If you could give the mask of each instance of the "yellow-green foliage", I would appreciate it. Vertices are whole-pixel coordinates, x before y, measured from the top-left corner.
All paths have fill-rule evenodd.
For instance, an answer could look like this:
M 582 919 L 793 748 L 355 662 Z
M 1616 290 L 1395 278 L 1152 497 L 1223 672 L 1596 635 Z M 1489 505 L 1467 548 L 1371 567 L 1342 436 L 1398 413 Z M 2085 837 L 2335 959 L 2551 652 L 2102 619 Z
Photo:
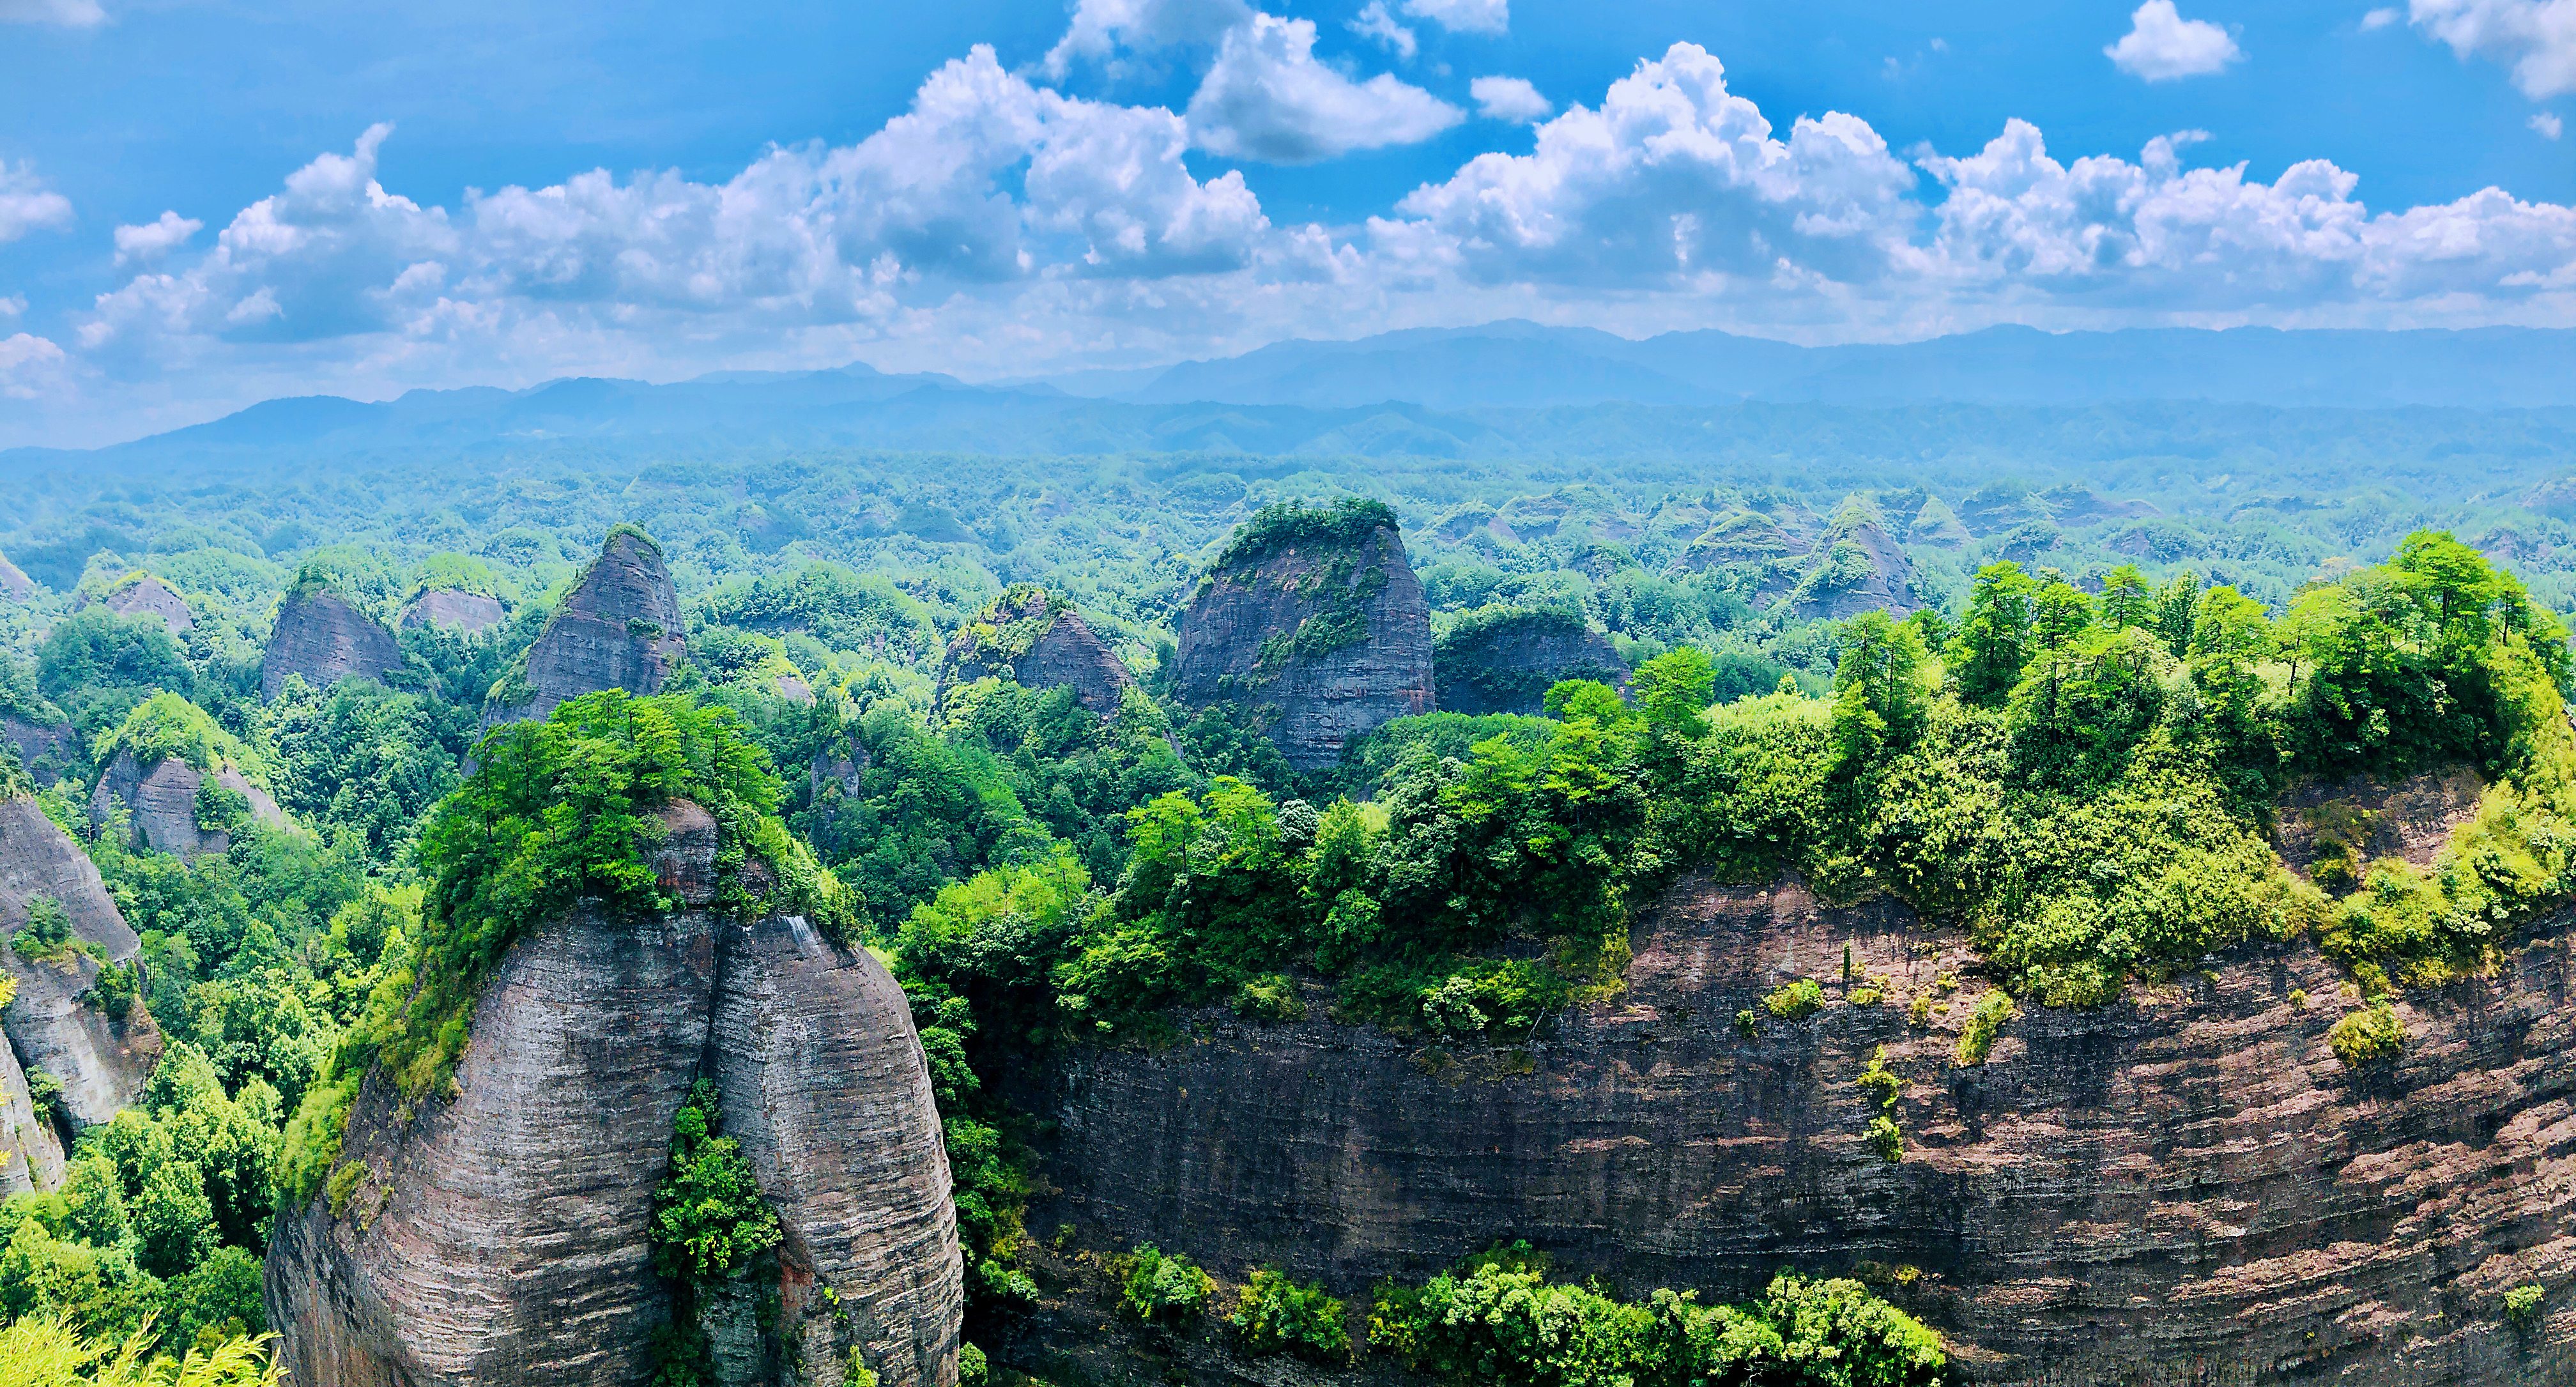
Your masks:
M 2349 1012 L 2329 1030 L 2329 1043 L 2334 1053 L 2346 1066 L 2357 1067 L 2394 1055 L 2403 1049 L 2406 1037 L 2404 1024 L 2387 1001 L 2381 1000 L 2367 1007 Z
M 2017 1012 L 2012 998 L 2000 989 L 1993 989 L 1984 994 L 1971 1012 L 1963 1029 L 1957 1048 L 1958 1062 L 1964 1066 L 1981 1065 L 1986 1061 L 1996 1034 Z
M 1803 1021 L 1817 1012 L 1825 1004 L 1822 988 L 1815 980 L 1803 978 L 1772 991 L 1763 997 L 1763 1008 L 1775 1019 L 1790 1022 Z
M 161 691 L 139 703 L 118 726 L 103 736 L 93 749 L 93 759 L 103 766 L 120 752 L 131 751 L 139 765 L 147 768 L 173 756 L 200 772 L 211 772 L 227 761 L 255 780 L 264 775 L 264 764 L 245 744 L 221 727 L 208 714 L 179 694 Z
M 149 1326 L 118 1342 L 87 1339 L 58 1319 L 35 1314 L 0 1329 L 0 1387 L 274 1387 L 283 1380 L 280 1368 L 271 1362 L 265 1346 L 269 1336 L 232 1338 L 187 1348 L 180 1357 L 154 1356 Z

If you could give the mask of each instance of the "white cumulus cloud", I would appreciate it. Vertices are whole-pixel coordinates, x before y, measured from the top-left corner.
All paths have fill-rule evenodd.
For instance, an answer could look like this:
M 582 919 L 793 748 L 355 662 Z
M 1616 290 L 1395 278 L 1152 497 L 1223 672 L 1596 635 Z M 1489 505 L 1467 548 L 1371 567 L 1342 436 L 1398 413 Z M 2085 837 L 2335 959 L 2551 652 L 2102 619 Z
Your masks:
M 38 230 L 67 228 L 73 220 L 73 206 L 66 197 L 49 189 L 28 163 L 13 165 L 0 159 L 0 245 Z
M 1230 31 L 1248 22 L 1255 11 L 1243 0 L 1079 0 L 1067 30 L 1042 61 L 1043 71 L 1060 80 L 1077 60 L 1110 61 L 1121 48 L 1146 52 L 1178 47 L 1213 47 Z
M 2394 25 L 2404 18 L 2403 12 L 2393 7 L 2381 7 L 2366 11 L 2358 27 L 2364 32 L 2374 32 Z
M 92 27 L 105 22 L 106 15 L 96 0 L 0 0 L 0 23 L 42 24 L 77 28 Z
M 2245 55 L 2225 29 L 2207 20 L 2183 20 L 2172 0 L 2145 0 L 2132 15 L 2131 31 L 2103 50 L 2122 71 L 2151 82 L 2218 73 Z
M 1483 117 L 1518 124 L 1535 123 L 1553 113 L 1553 104 L 1526 79 L 1503 76 L 1486 76 L 1472 79 L 1469 91 Z
M 66 364 L 66 355 L 58 345 L 46 338 L 21 332 L 0 339 L 0 397 L 28 400 L 37 398 L 57 388 Z
M 2448 45 L 2461 59 L 2478 54 L 2508 64 L 2517 88 L 2536 101 L 2576 92 L 2576 0 L 2410 0 L 2409 17 L 2413 25 Z
M 1214 154 L 1279 163 L 1311 163 L 1359 150 L 1415 143 L 1460 123 L 1464 113 L 1429 93 L 1384 73 L 1358 82 L 1314 58 L 1315 26 L 1310 20 L 1284 19 L 1264 13 L 1226 34 L 1215 61 L 1188 106 L 1187 116 L 1194 143 Z
M 1453 31 L 1498 35 L 1508 30 L 1508 0 L 1403 0 L 1404 13 L 1431 22 Z
M 1384 0 L 1371 0 L 1359 13 L 1345 24 L 1348 29 L 1359 36 L 1379 42 L 1403 60 L 1411 60 L 1418 52 L 1418 38 L 1413 30 L 1397 21 L 1388 10 Z
M 200 220 L 180 217 L 175 211 L 165 210 L 155 222 L 137 225 L 119 225 L 113 232 L 118 264 L 156 261 L 185 243 L 204 226 Z
M 2554 113 L 2546 112 L 2534 113 L 2527 123 L 2531 129 L 2546 139 L 2556 141 L 2562 137 L 2564 131 L 2563 120 Z

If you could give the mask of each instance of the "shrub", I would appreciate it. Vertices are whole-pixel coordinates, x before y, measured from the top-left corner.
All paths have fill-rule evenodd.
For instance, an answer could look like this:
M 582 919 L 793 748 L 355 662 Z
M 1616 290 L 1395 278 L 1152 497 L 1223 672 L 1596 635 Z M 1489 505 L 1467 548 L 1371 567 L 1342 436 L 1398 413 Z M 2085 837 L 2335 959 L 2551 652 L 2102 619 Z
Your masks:
M 1250 1019 L 1280 1022 L 1304 1019 L 1308 1011 L 1292 983 L 1285 975 L 1273 973 L 1247 980 L 1239 988 L 1232 1002 L 1233 1008 L 1238 1014 Z
M 1981 997 L 1971 1013 L 1962 1032 L 1957 1051 L 1958 1062 L 1964 1066 L 1976 1066 L 1985 1063 L 1996 1033 L 2017 1012 L 2010 996 L 2000 989 L 1991 989 Z
M 2401 1050 L 2406 1040 L 2405 1026 L 2387 1001 L 2381 1000 L 2366 1008 L 2347 1013 L 2329 1030 L 2329 1043 L 2336 1056 L 2348 1067 L 2357 1067 L 2393 1056 Z
M 1319 1364 L 1347 1361 L 1351 1348 L 1343 1302 L 1326 1294 L 1320 1284 L 1301 1286 L 1276 1269 L 1256 1269 L 1239 1294 L 1237 1306 L 1227 1321 L 1240 1337 L 1246 1351 L 1259 1355 L 1286 1353 Z
M 1763 998 L 1762 1005 L 1773 1018 L 1790 1022 L 1804 1021 L 1824 1006 L 1823 988 L 1814 980 L 1803 978 L 1771 992 Z
M 1901 1161 L 1905 1149 L 1901 1127 L 1889 1117 L 1883 1115 L 1871 1118 L 1864 1132 L 1865 1141 L 1885 1162 L 1894 1163 Z
M 959 1387 L 985 1387 L 989 1379 L 989 1361 L 984 1351 L 974 1343 L 962 1343 L 959 1352 Z
M 2536 1329 L 2540 1322 L 2544 1288 L 2537 1284 L 2528 1283 L 2509 1288 L 2502 1296 L 2505 1321 L 2519 1332 L 2528 1333 Z
M 57 959 L 70 950 L 73 937 L 69 915 L 53 896 L 30 896 L 27 902 L 28 919 L 11 937 L 11 946 L 19 956 L 32 962 Z
M 1120 1278 L 1122 1307 L 1145 1322 L 1174 1325 L 1193 1320 L 1204 1312 L 1215 1284 L 1205 1271 L 1177 1254 L 1165 1254 L 1151 1244 L 1138 1247 L 1112 1269 Z
M 657 1269 L 674 1280 L 729 1275 L 781 1240 L 780 1224 L 766 1203 L 737 1141 L 719 1135 L 721 1115 L 714 1082 L 702 1079 L 693 1084 L 688 1100 L 675 1115 L 668 1173 L 654 1193 L 655 1213 L 650 1233 Z

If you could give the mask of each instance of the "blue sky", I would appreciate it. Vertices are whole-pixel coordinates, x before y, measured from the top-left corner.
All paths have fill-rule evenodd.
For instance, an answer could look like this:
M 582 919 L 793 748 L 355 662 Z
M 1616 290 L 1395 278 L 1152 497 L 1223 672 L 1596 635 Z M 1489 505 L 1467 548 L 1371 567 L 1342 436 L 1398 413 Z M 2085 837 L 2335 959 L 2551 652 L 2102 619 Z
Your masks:
M 2398 5 L 2192 0 L 2123 4 L 1576 4 L 1523 0 L 1099 0 L 894 6 L 211 5 L 172 0 L 0 0 L 0 443 L 102 441 L 207 418 L 257 398 L 614 374 L 670 379 L 710 369 L 870 363 L 987 379 L 1220 354 L 1278 339 L 1519 316 L 1639 333 L 1703 325 L 1809 340 L 1906 338 L 1984 325 L 2576 323 L 2576 0 L 2399 0 Z

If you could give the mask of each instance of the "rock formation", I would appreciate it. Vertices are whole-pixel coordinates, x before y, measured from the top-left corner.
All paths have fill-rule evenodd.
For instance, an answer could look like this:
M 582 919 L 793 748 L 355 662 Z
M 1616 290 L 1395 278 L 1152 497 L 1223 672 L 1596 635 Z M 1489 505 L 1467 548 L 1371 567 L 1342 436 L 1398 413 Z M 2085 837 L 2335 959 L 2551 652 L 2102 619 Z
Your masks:
M 136 1097 L 160 1056 L 161 1037 L 147 1010 L 138 1003 L 122 1018 L 112 1016 L 87 997 L 102 968 L 98 959 L 74 947 L 49 958 L 28 959 L 13 946 L 0 948 L 0 964 L 17 983 L 15 995 L 0 1016 L 17 1067 L 45 1072 L 61 1084 L 63 1109 L 76 1128 L 104 1123 Z M 94 863 L 30 798 L 0 800 L 0 936 L 14 937 L 30 918 L 31 902 L 42 896 L 61 905 L 75 942 L 95 946 L 118 964 L 130 963 L 139 952 L 139 940 L 107 894 Z
M 2576 922 L 2560 917 L 2497 969 L 2399 1002 L 2413 1038 L 2394 1062 L 2348 1070 L 2329 1050 L 2326 1032 L 2349 1005 L 2337 969 L 2307 944 L 2248 947 L 2180 981 L 2087 1012 L 2025 1008 L 1978 1068 L 1954 1063 L 1957 1031 L 1982 990 L 1963 951 L 1898 907 L 1828 908 L 1793 881 L 1767 890 L 1694 881 L 1670 890 L 1641 931 L 1623 995 L 1569 1012 L 1554 1033 L 1522 1044 L 1440 1050 L 1322 1021 L 1260 1026 L 1217 1011 L 1194 1019 L 1198 1041 L 1162 1051 L 1079 1050 L 1016 1097 L 1052 1131 L 1043 1175 L 1062 1193 L 1030 1210 L 1032 1228 L 1075 1222 L 1091 1247 L 1152 1242 L 1232 1272 L 1273 1263 L 1357 1294 L 1380 1275 L 1419 1276 L 1499 1238 L 1529 1237 L 1570 1274 L 1602 1274 L 1627 1290 L 1682 1284 L 1740 1297 L 1782 1266 L 1860 1275 L 1947 1335 L 1972 1381 L 2019 1384 L 2245 1384 L 2309 1380 L 2433 1387 L 2576 1380 L 2576 1102 Z M 1902 1080 L 1903 1160 L 1883 1161 L 1862 1137 L 1871 1108 L 1855 1079 L 1879 1045 Z M 1831 1003 L 1813 1019 L 1739 1033 L 1735 1016 L 1798 975 L 1824 980 Z M 2521 1283 L 2545 1287 L 2544 1320 L 2525 1333 L 2503 1323 L 2502 1292 Z M 1854 1006 L 1838 984 L 1846 943 L 1858 974 L 1891 984 L 1882 1005 Z M 1931 1000 L 1926 1027 L 1908 1024 L 1915 997 Z
M 135 576 L 108 592 L 99 602 L 110 611 L 122 615 L 149 615 L 161 619 L 174 637 L 185 636 L 193 627 L 193 619 L 185 600 L 178 592 L 158 577 L 146 574 Z
M 50 1192 L 61 1185 L 64 1173 L 64 1153 L 50 1116 L 37 1113 L 27 1078 L 10 1044 L 0 1043 L 0 1200 L 19 1193 Z M 0 991 L 10 986 L 0 982 Z
M 432 589 L 421 593 L 404 607 L 399 622 L 406 629 L 425 626 L 477 633 L 499 625 L 507 618 L 502 604 L 492 596 L 453 589 Z
M 7 559 L 5 555 L 0 555 L 0 596 L 12 601 L 24 601 L 33 596 L 36 586 L 27 575 Z
M 1789 614 L 1800 619 L 1841 620 L 1866 612 L 1885 609 L 1893 616 L 1905 616 L 1919 605 L 1913 594 L 1914 567 L 1909 557 L 1883 527 L 1875 507 L 1855 496 L 1845 502 L 1785 603 Z
M 41 788 L 60 779 L 74 767 L 79 750 L 77 731 L 69 721 L 29 721 L 12 714 L 0 714 L 0 738 L 9 742 L 15 750 L 21 765 Z
M 1589 629 L 1580 616 L 1556 610 L 1516 610 L 1481 621 L 1472 615 L 1434 645 L 1438 706 L 1445 711 L 1473 714 L 1504 713 L 1539 714 L 1548 688 L 1564 679 L 1589 679 L 1625 688 L 1627 666 L 1605 637 Z
M 1267 733 L 1293 768 L 1312 771 L 1335 763 L 1345 742 L 1397 717 L 1428 712 L 1435 706 L 1428 607 L 1395 528 L 1389 522 L 1355 534 L 1260 544 L 1245 551 L 1242 538 L 1206 577 L 1179 623 L 1176 688 L 1195 705 L 1235 699 L 1265 719 Z
M 88 807 L 93 827 L 104 828 L 119 805 L 129 810 L 134 845 L 190 860 L 228 852 L 231 842 L 228 831 L 208 823 L 200 812 L 200 797 L 207 781 L 242 798 L 254 820 L 273 828 L 286 828 L 289 822 L 272 797 L 229 762 L 217 765 L 211 773 L 202 772 L 176 756 L 165 757 L 145 768 L 129 750 L 120 750 L 102 774 Z
M 486 707 L 487 725 L 546 716 L 561 702 L 615 687 L 639 695 L 656 694 L 684 653 L 681 618 L 675 591 L 659 546 L 639 531 L 623 526 L 611 531 L 601 553 L 562 602 L 527 655 L 524 671 L 495 689 Z
M 379 678 L 403 667 L 403 656 L 390 630 L 325 586 L 302 585 L 288 594 L 277 616 L 263 656 L 261 678 L 263 700 L 275 700 L 291 675 L 300 675 L 311 688 L 324 689 L 349 676 Z
M 963 1289 L 941 1128 L 905 996 L 872 954 L 830 944 L 797 916 L 743 922 L 713 909 L 717 829 L 703 810 L 673 805 L 660 871 L 689 908 L 638 922 L 579 907 L 512 944 L 477 1006 L 453 1093 L 407 1121 L 379 1075 L 367 1079 L 351 1115 L 341 1161 L 364 1169 L 339 1201 L 327 1195 L 278 1220 L 267 1265 L 266 1295 L 283 1362 L 299 1387 L 629 1386 L 646 1378 L 653 1330 L 670 1316 L 669 1296 L 652 1268 L 646 1233 L 677 1110 L 696 1076 L 719 1083 L 727 1135 L 737 1138 L 785 1232 L 768 1283 L 708 1297 L 711 1304 L 777 1297 L 774 1340 L 729 1321 L 712 1326 L 721 1383 L 788 1383 L 771 1342 L 789 1344 L 807 1382 L 836 1387 L 854 1345 L 887 1387 L 954 1387 Z
M 940 691 L 986 677 L 1004 678 L 1031 689 L 1072 688 L 1081 705 L 1104 718 L 1114 715 L 1125 690 L 1135 682 L 1130 672 L 1071 605 L 1036 587 L 1014 586 L 950 642 L 941 674 Z

